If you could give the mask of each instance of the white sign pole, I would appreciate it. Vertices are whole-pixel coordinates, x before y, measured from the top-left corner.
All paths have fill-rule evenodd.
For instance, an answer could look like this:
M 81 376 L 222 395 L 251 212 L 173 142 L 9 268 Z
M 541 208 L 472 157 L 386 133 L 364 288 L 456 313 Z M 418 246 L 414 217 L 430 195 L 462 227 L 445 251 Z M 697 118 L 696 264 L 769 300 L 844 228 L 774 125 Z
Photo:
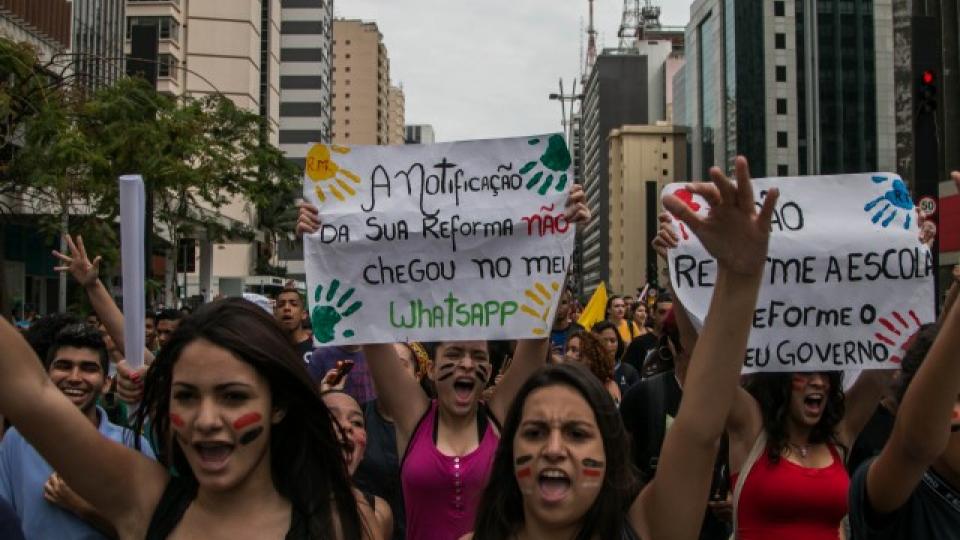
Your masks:
M 121 229 L 122 285 L 123 298 L 125 358 L 131 368 L 137 369 L 144 364 L 145 330 L 145 273 L 144 234 L 145 194 L 143 181 L 140 175 L 120 176 L 119 182 Z

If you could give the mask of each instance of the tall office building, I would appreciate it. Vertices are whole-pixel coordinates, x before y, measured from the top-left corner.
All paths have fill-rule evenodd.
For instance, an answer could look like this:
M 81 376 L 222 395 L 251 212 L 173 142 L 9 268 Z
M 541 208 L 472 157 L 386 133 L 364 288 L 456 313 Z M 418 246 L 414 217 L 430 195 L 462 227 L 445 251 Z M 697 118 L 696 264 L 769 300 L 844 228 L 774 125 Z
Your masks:
M 598 56 L 587 81 L 581 110 L 583 159 L 582 164 L 583 183 L 589 205 L 595 217 L 584 229 L 578 247 L 583 262 L 580 270 L 584 293 L 591 293 L 601 281 L 607 282 L 610 278 L 610 220 L 609 145 L 608 138 L 612 130 L 627 124 L 648 124 L 648 58 L 639 54 L 635 49 L 625 51 L 610 49 Z
M 356 20 L 340 19 L 333 22 L 333 143 L 349 145 L 384 145 L 389 143 L 389 61 L 382 34 L 375 23 Z
M 405 110 L 405 96 L 402 86 L 391 86 L 388 88 L 388 140 L 387 144 L 394 145 L 401 145 L 405 144 L 405 126 L 404 122 Z
M 281 0 L 282 13 L 281 19 L 280 106 L 280 147 L 290 159 L 303 166 L 310 142 L 332 142 L 332 80 L 333 0 Z
M 73 40 L 70 48 L 72 53 L 75 79 L 78 84 L 92 90 L 113 84 L 125 71 L 124 53 L 125 11 L 125 0 L 73 0 L 72 33 Z
M 891 170 L 895 167 L 895 140 L 893 54 L 893 21 L 891 0 L 856 2 L 836 0 L 774 0 L 766 3 L 747 0 L 697 0 L 691 7 L 691 19 L 687 28 L 685 64 L 675 78 L 674 101 L 676 123 L 689 127 L 691 175 L 704 179 L 711 165 L 731 166 L 736 155 L 746 155 L 755 176 L 777 176 Z
M 626 125 L 612 131 L 609 138 L 610 167 L 609 182 L 609 290 L 624 294 L 636 294 L 645 284 L 659 282 L 657 271 L 657 257 L 652 248 L 651 241 L 658 231 L 659 195 L 663 187 L 670 183 L 686 180 L 686 136 L 684 130 L 663 122 L 652 125 Z
M 435 143 L 435 133 L 432 125 L 422 124 L 417 124 L 413 125 L 405 125 L 405 144 L 431 144 Z

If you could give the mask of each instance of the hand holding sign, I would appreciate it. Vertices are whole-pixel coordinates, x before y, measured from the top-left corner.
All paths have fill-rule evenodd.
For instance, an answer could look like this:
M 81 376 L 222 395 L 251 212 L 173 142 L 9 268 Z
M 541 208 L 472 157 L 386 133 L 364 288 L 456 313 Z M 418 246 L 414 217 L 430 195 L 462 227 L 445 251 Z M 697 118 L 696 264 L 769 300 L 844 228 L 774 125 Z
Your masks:
M 737 274 L 754 275 L 761 273 L 764 267 L 770 233 L 771 218 L 779 193 L 776 188 L 769 190 L 758 215 L 756 209 L 747 161 L 742 156 L 736 159 L 736 184 L 727 179 L 719 168 L 713 167 L 710 172 L 712 184 L 702 183 L 687 185 L 689 191 L 706 199 L 711 207 L 706 217 L 700 216 L 686 203 L 676 196 L 668 195 L 663 199 L 664 206 L 685 223 L 695 233 L 709 253 L 716 258 L 719 266 Z

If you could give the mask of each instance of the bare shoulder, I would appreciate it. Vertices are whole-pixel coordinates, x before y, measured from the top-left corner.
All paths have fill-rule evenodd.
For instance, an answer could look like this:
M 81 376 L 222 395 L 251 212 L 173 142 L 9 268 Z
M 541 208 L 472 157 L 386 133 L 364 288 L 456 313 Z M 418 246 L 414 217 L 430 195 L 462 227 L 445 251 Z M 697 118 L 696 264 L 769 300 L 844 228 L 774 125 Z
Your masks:
M 459 540 L 472 540 L 473 538 L 473 533 L 471 532 L 472 533 L 468 533 L 460 537 Z

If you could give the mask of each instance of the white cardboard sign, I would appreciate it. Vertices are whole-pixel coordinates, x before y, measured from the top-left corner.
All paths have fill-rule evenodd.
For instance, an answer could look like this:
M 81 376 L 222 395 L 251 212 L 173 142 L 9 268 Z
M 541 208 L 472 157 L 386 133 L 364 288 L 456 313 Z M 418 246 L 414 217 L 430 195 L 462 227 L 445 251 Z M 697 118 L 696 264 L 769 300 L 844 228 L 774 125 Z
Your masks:
M 877 173 L 835 176 L 759 179 L 753 181 L 758 208 L 770 186 L 781 190 L 773 221 L 767 262 L 744 361 L 744 371 L 815 371 L 896 368 L 904 353 L 904 346 L 921 324 L 935 321 L 932 253 L 919 242 L 915 207 L 903 181 L 894 174 Z M 697 327 L 701 328 L 711 299 L 717 267 L 694 234 L 678 220 L 673 220 L 680 246 L 669 252 L 668 264 L 673 288 Z M 687 191 L 682 184 L 670 184 L 662 194 L 675 194 L 700 215 L 707 215 L 710 206 L 702 198 Z
M 314 143 L 308 153 L 303 182 L 303 197 L 320 208 L 322 230 L 303 238 L 310 314 L 316 342 L 326 345 L 419 341 L 529 338 L 547 336 L 573 252 L 574 227 L 563 218 L 564 205 L 573 181 L 570 155 L 560 134 L 425 145 L 343 147 Z

